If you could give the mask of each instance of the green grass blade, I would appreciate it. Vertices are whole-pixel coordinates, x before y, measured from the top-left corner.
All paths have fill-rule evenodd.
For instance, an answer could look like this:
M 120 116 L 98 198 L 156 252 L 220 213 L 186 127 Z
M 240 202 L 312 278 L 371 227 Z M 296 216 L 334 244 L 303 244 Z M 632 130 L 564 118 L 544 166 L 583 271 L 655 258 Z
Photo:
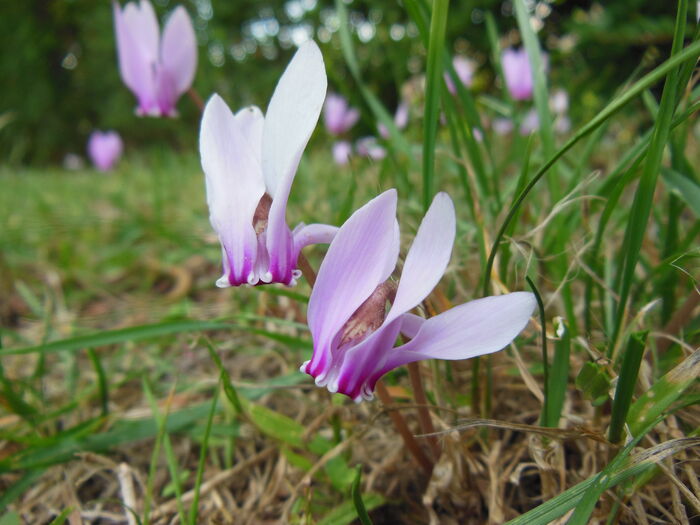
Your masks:
M 152 480 L 150 474 L 156 474 L 153 470 L 158 458 L 155 454 L 155 450 L 159 450 L 161 444 L 165 447 L 166 461 L 175 491 L 177 508 L 181 523 L 187 523 L 186 516 L 182 499 L 182 487 L 176 455 L 175 455 L 167 428 L 168 411 L 162 416 L 159 409 L 148 380 L 145 377 L 143 381 L 144 392 L 150 406 L 158 427 L 158 433 L 154 450 L 154 456 L 152 457 L 151 470 L 149 474 L 149 482 L 152 491 Z M 148 512 L 144 512 L 144 522 L 149 519 Z
M 543 363 L 544 393 L 545 402 L 543 406 L 543 411 L 541 417 L 541 423 L 544 424 L 548 419 L 547 411 L 548 405 L 549 393 L 548 389 L 549 385 L 548 377 L 549 373 L 548 355 L 547 348 L 546 325 L 545 307 L 540 294 L 534 283 L 527 275 L 525 279 L 532 290 L 537 302 L 540 319 L 541 329 L 542 363 Z
M 543 425 L 554 428 L 558 427 L 559 421 L 564 403 L 568 386 L 569 368 L 569 364 L 571 348 L 571 337 L 567 324 L 561 317 L 555 320 L 555 332 L 558 338 L 554 345 L 554 355 L 551 369 L 549 375 L 549 382 L 548 395 L 546 399 L 547 408 L 546 410 L 547 418 Z
M 50 525 L 63 525 L 68 518 L 71 513 L 75 510 L 71 507 L 69 507 L 65 509 L 57 516 L 51 521 Z
M 86 348 L 97 347 L 126 342 L 156 338 L 164 336 L 187 332 L 215 330 L 230 330 L 233 326 L 229 323 L 210 321 L 198 321 L 186 320 L 160 323 L 107 331 L 50 342 L 40 345 L 16 349 L 6 349 L 0 350 L 0 357 L 7 355 L 17 355 L 33 353 L 50 353 L 62 351 L 74 351 Z
M 425 211 L 429 207 L 434 194 L 435 178 L 435 145 L 437 134 L 440 106 L 440 96 L 444 81 L 442 77 L 446 24 L 449 6 L 449 0 L 435 0 L 433 4 L 430 27 L 426 72 L 426 95 L 424 115 L 423 168 L 423 204 Z
M 522 203 L 539 181 L 559 159 L 583 138 L 596 129 L 618 111 L 641 93 L 645 89 L 662 79 L 667 73 L 686 61 L 696 59 L 700 53 L 700 42 L 693 42 L 682 51 L 674 55 L 634 84 L 631 88 L 608 104 L 600 113 L 577 131 L 536 173 L 514 202 L 494 239 L 485 271 L 483 295 L 487 295 L 490 287 L 490 276 L 494 261 L 505 231 Z
M 351 486 L 351 496 L 359 520 L 362 525 L 372 525 L 372 521 L 369 516 L 362 498 L 361 489 L 361 484 L 362 466 L 357 464 L 355 471 L 355 477 Z
M 530 23 L 530 17 L 523 0 L 514 0 L 516 18 L 526 52 L 530 63 L 533 76 L 533 93 L 535 105 L 539 121 L 539 131 L 543 146 L 545 157 L 550 159 L 555 153 L 554 134 L 552 124 L 552 120 L 549 108 L 549 99 L 541 48 Z M 564 187 L 557 178 L 556 170 L 551 170 L 548 175 L 549 191 L 552 202 L 558 202 L 560 193 L 559 188 Z
M 647 334 L 647 332 L 636 333 L 631 335 L 623 357 L 621 369 L 613 400 L 611 420 L 608 439 L 613 443 L 617 443 L 622 439 L 624 425 L 632 400 L 640 366 L 643 357 Z
M 209 413 L 201 446 L 200 456 L 197 469 L 193 491 L 194 495 L 190 508 L 187 522 L 191 525 L 196 525 L 197 521 L 197 516 L 199 504 L 200 493 L 208 450 L 209 439 L 211 434 L 212 423 L 216 412 L 219 394 L 219 388 L 217 388 L 214 393 Z M 223 376 L 220 375 L 220 385 L 223 381 Z
M 98 389 L 100 397 L 102 412 L 102 416 L 108 416 L 109 412 L 109 390 L 107 377 L 99 357 L 93 348 L 89 348 L 87 352 L 97 375 Z
M 658 418 L 666 411 L 670 409 L 672 404 L 676 402 L 687 388 L 695 382 L 700 375 L 700 349 L 697 349 L 681 363 L 658 380 L 648 391 L 643 394 L 632 404 L 627 415 L 627 423 L 633 436 L 637 435 L 649 422 Z
M 353 501 L 346 501 L 334 509 L 317 522 L 317 525 L 349 525 L 354 522 L 358 518 Z M 375 493 L 371 493 L 364 496 L 364 502 L 366 509 L 370 511 L 381 506 L 385 503 L 384 497 Z
M 608 357 L 612 356 L 620 333 L 634 275 L 651 210 L 656 184 L 664 150 L 669 137 L 673 116 L 677 101 L 676 97 L 679 87 L 677 83 L 679 72 L 675 67 L 668 73 L 662 94 L 661 101 L 650 144 L 632 206 L 628 226 L 625 233 L 625 246 L 620 255 L 621 260 L 619 274 L 618 301 L 613 329 L 607 351 Z M 672 48 L 672 56 L 678 56 L 684 40 L 687 12 L 687 0 L 679 0 L 678 11 Z
M 670 190 L 687 205 L 690 210 L 692 210 L 696 217 L 700 219 L 700 185 L 688 177 L 674 170 L 663 168 L 661 172 L 663 181 Z

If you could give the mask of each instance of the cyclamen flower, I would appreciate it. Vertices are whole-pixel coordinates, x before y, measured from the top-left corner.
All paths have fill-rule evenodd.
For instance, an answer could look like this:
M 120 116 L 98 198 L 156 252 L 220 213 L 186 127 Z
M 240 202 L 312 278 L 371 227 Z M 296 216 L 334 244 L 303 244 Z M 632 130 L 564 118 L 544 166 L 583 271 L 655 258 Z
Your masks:
M 301 371 L 314 376 L 317 386 L 326 386 L 331 393 L 340 392 L 357 401 L 372 399 L 376 382 L 387 372 L 406 363 L 432 358 L 458 360 L 495 352 L 509 344 L 526 325 L 536 303 L 533 294 L 525 292 L 483 298 L 460 305 L 426 320 L 408 312 L 421 303 L 438 283 L 448 264 L 455 236 L 456 222 L 452 201 L 446 193 L 438 193 L 424 218 L 406 257 L 398 287 L 389 279 L 397 262 L 399 251 L 399 228 L 396 219 L 397 192 L 392 189 L 383 193 L 355 212 L 340 229 L 331 244 L 321 266 L 308 305 L 308 321 L 314 344 L 312 359 L 301 366 Z M 394 347 L 399 332 L 412 339 L 407 343 Z
M 511 96 L 516 100 L 525 100 L 532 97 L 533 89 L 533 76 L 526 50 L 523 48 L 518 49 L 506 49 L 503 53 L 501 58 L 506 86 Z
M 346 165 L 349 161 L 350 156 L 352 152 L 352 146 L 350 142 L 346 141 L 338 141 L 333 144 L 332 149 L 332 153 L 334 161 L 338 165 Z
M 407 126 L 408 122 L 409 114 L 409 105 L 405 102 L 401 102 L 397 107 L 394 117 L 394 124 L 399 130 L 403 130 Z M 382 123 L 378 123 L 378 131 L 381 137 L 387 140 L 390 136 L 388 128 Z
M 338 228 L 321 224 L 299 225 L 292 232 L 286 223 L 285 214 L 290 190 L 302 153 L 317 123 L 326 92 L 327 81 L 321 52 L 313 41 L 308 41 L 299 48 L 279 81 L 270 101 L 265 117 L 257 107 L 244 108 L 234 115 L 223 100 L 215 93 L 207 103 L 202 119 L 200 137 L 200 154 L 206 181 L 206 187 L 211 223 L 221 242 L 223 259 L 223 276 L 216 282 L 219 287 L 276 282 L 292 286 L 301 274 L 296 268 L 299 251 L 309 243 L 329 243 Z
M 119 134 L 114 131 L 103 132 L 96 129 L 89 137 L 87 148 L 88 154 L 92 162 L 99 171 L 109 171 L 119 159 L 122 153 L 123 148 L 123 144 Z
M 458 77 L 462 84 L 467 87 L 471 86 L 473 81 L 474 64 L 468 59 L 456 55 L 453 59 L 453 66 Z M 458 92 L 450 74 L 446 72 L 443 76 L 449 92 L 454 95 Z
M 193 81 L 197 63 L 197 47 L 195 34 L 190 17 L 182 6 L 177 7 L 170 15 L 164 28 L 163 35 L 159 35 L 158 22 L 151 3 L 147 0 L 127 3 L 123 9 L 114 0 L 113 7 L 120 74 L 124 82 L 134 94 L 138 100 L 137 114 L 152 116 L 173 116 L 177 114 L 175 107 L 178 98 L 189 89 Z
M 347 100 L 339 94 L 328 94 L 323 110 L 325 127 L 332 135 L 341 135 L 351 129 L 358 120 L 360 115 L 358 110 L 350 107 Z
M 357 153 L 362 156 L 370 158 L 373 160 L 383 160 L 386 156 L 386 149 L 380 145 L 375 137 L 371 136 L 363 137 L 357 140 L 355 146 Z

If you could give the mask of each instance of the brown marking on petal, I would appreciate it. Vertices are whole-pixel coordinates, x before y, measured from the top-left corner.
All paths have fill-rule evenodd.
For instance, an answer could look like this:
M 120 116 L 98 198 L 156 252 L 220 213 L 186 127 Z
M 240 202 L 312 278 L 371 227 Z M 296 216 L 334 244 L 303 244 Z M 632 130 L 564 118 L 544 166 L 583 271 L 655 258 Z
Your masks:
M 264 193 L 259 202 L 254 213 L 253 224 L 256 234 L 260 234 L 265 230 L 267 226 L 269 213 L 272 202 L 272 199 L 268 193 Z
M 361 340 L 366 335 L 378 329 L 383 322 L 386 316 L 386 305 L 387 301 L 391 304 L 395 299 L 397 284 L 391 281 L 387 281 L 377 286 L 377 287 L 372 293 L 352 315 L 342 328 L 342 336 L 339 345 L 340 346 L 353 341 Z

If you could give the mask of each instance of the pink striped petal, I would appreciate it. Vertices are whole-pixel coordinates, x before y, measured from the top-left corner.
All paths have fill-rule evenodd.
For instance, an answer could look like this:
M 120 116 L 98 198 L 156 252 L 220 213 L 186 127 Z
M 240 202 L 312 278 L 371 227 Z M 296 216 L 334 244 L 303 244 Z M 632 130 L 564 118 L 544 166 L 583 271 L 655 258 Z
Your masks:
M 425 321 L 413 339 L 404 345 L 393 350 L 385 366 L 384 372 L 406 363 L 426 359 L 460 360 L 496 352 L 510 343 L 525 327 L 536 306 L 534 294 L 527 292 L 515 292 L 506 295 L 481 298 L 455 307 Z
M 442 278 L 450 258 L 456 230 L 456 222 L 454 206 L 449 196 L 442 192 L 437 194 L 422 221 L 415 238 L 407 255 L 403 268 L 394 303 L 385 320 L 386 325 L 418 305 L 432 290 Z
M 383 193 L 366 204 L 352 215 L 339 230 L 331 244 L 320 268 L 309 302 L 308 321 L 314 342 L 314 353 L 311 361 L 301 367 L 322 382 L 331 363 L 332 342 L 349 318 L 380 284 L 387 280 L 395 266 L 398 255 L 399 239 L 395 216 L 397 200 L 396 191 L 392 189 Z

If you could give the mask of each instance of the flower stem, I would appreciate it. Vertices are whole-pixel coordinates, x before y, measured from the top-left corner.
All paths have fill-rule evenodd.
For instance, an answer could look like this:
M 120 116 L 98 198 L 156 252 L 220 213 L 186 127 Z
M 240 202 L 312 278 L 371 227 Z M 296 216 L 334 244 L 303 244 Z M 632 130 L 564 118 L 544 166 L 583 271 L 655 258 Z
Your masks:
M 297 263 L 304 277 L 305 277 L 311 288 L 315 285 L 316 275 L 307 258 L 301 252 L 298 257 L 298 261 Z
M 204 112 L 204 102 L 202 98 L 193 86 L 186 92 L 190 98 L 198 108 L 200 112 Z
M 418 444 L 409 429 L 403 417 L 400 412 L 391 409 L 388 413 L 395 427 L 401 436 L 407 448 L 420 467 L 423 469 L 426 475 L 431 476 L 433 465 Z M 387 408 L 393 403 L 393 399 L 381 380 L 376 384 L 376 391 L 381 401 Z
M 418 416 L 422 434 L 431 434 L 435 432 L 430 413 L 427 407 L 428 401 L 423 386 L 420 368 L 417 362 L 412 362 L 407 365 L 413 390 L 414 399 L 418 405 Z M 435 460 L 439 458 L 441 451 L 440 446 L 435 436 L 426 436 Z

